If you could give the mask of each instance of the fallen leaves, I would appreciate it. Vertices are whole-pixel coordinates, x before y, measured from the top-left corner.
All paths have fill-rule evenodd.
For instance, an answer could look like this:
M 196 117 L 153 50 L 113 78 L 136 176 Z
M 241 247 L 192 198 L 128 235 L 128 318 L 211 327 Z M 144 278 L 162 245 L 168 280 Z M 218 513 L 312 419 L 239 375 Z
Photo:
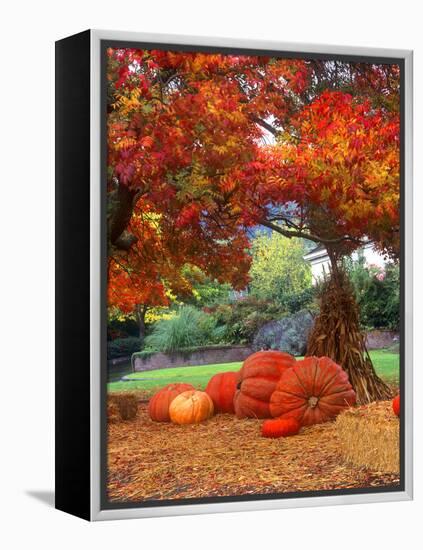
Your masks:
M 220 414 L 203 423 L 183 426 L 165 423 L 155 423 L 149 419 L 146 404 L 140 404 L 136 420 L 110 425 L 108 429 L 108 498 L 115 502 L 177 499 L 255 494 L 284 493 L 392 485 L 400 483 L 396 474 L 383 474 L 345 464 L 339 453 L 339 443 L 334 423 L 321 424 L 302 429 L 299 435 L 275 440 L 260 437 L 260 422 L 253 419 L 238 420 L 232 415 Z

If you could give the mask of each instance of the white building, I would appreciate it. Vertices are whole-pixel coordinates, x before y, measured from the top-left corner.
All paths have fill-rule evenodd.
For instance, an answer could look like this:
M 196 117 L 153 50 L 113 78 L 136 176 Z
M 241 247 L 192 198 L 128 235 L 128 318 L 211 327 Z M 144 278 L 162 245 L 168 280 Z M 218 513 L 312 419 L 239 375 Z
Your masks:
M 310 263 L 312 272 L 313 284 L 323 277 L 325 273 L 328 274 L 330 266 L 330 261 L 326 250 L 323 245 L 319 245 L 302 258 Z M 374 249 L 373 245 L 370 243 L 352 253 L 352 259 L 356 260 L 363 255 L 367 265 L 374 265 L 382 268 L 385 266 L 386 262 L 384 258 L 378 251 Z

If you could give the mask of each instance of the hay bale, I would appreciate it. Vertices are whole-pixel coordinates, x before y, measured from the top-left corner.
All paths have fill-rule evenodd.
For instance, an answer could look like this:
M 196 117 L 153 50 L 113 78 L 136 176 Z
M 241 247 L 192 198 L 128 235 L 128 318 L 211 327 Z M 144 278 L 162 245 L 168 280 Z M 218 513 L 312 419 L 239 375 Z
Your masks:
M 121 418 L 118 405 L 114 402 L 109 399 L 108 398 L 107 405 L 107 418 L 108 424 L 116 423 L 121 421 Z
M 352 409 L 348 409 L 339 415 L 336 421 L 336 428 L 340 443 L 340 450 L 346 461 L 354 465 L 367 468 L 374 471 L 385 473 L 399 473 L 400 466 L 399 461 L 400 444 L 399 439 L 399 419 L 392 413 L 391 401 L 383 401 Z
M 125 392 L 116 392 L 108 395 L 108 419 L 109 417 L 109 413 L 113 423 L 122 420 L 131 420 L 136 417 L 138 409 L 138 398 L 136 394 Z

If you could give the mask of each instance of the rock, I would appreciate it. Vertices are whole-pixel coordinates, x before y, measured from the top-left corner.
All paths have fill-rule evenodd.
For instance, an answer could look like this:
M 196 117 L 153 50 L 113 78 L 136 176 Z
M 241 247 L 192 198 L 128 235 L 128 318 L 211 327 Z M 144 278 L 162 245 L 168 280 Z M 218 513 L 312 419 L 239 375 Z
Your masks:
M 314 321 L 313 315 L 308 310 L 303 310 L 285 318 L 268 322 L 259 329 L 253 339 L 252 348 L 256 351 L 266 349 L 274 349 L 284 351 L 296 356 L 301 356 L 305 354 L 306 350 L 308 337 Z

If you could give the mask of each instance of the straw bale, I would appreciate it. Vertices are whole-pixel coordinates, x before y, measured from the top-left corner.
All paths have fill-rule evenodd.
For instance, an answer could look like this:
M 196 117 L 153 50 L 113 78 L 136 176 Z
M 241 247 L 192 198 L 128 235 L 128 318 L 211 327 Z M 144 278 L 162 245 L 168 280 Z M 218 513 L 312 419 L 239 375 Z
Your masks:
M 336 429 L 340 444 L 340 451 L 345 460 L 349 463 L 360 467 L 364 467 L 382 473 L 399 473 L 400 466 L 399 453 L 400 448 L 399 439 L 399 420 L 393 413 L 390 401 L 374 402 L 374 403 L 354 409 L 349 409 L 338 416 L 336 423 Z
M 108 399 L 108 415 L 110 410 L 111 417 L 116 416 L 116 408 L 120 420 L 131 420 L 135 418 L 137 414 L 138 408 L 138 398 L 136 394 L 128 392 L 117 392 L 109 394 Z M 116 418 L 112 422 L 118 421 Z

